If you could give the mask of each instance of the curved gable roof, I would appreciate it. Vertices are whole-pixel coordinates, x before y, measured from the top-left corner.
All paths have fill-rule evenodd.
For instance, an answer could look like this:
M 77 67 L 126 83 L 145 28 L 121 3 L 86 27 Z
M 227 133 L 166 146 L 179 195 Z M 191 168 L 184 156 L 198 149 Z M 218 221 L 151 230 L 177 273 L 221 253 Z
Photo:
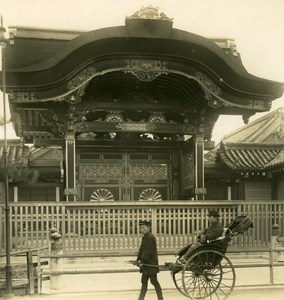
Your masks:
M 261 97 L 265 96 L 274 99 L 280 97 L 283 92 L 283 84 L 254 76 L 246 71 L 237 52 L 232 49 L 232 44 L 226 49 L 219 47 L 213 40 L 185 31 L 173 28 L 171 22 L 163 20 L 149 19 L 131 19 L 126 21 L 125 26 L 120 26 L 100 29 L 88 32 L 70 31 L 65 32 L 72 39 L 68 40 L 61 35 L 61 39 L 53 37 L 60 34 L 59 30 L 49 31 L 51 38 L 42 38 L 37 30 L 29 30 L 38 33 L 27 37 L 15 36 L 14 45 L 7 45 L 6 51 L 7 57 L 7 88 L 18 89 L 44 88 L 70 79 L 71 74 L 75 74 L 81 69 L 94 62 L 106 60 L 102 72 L 106 65 L 111 67 L 114 57 L 127 56 L 137 56 L 160 57 L 175 62 L 175 68 L 180 63 L 194 66 L 208 74 L 227 89 L 236 92 Z
M 124 26 L 98 29 L 89 32 L 29 29 L 16 30 L 13 44 L 6 45 L 5 52 L 7 60 L 6 69 L 6 90 L 9 94 L 10 108 L 17 134 L 30 140 L 35 137 L 54 138 L 62 138 L 69 117 L 67 110 L 77 103 L 82 116 L 90 110 L 94 113 L 101 109 L 108 111 L 122 107 L 127 111 L 131 105 L 132 114 L 138 111 L 159 111 L 166 114 L 167 121 L 177 120 L 182 127 L 177 129 L 192 135 L 199 130 L 204 133 L 204 138 L 210 141 L 213 127 L 220 114 L 242 114 L 245 118 L 259 111 L 266 111 L 270 109 L 272 100 L 280 97 L 283 92 L 283 84 L 254 76 L 247 72 L 235 48 L 234 41 L 227 39 L 210 39 L 185 31 L 173 28 L 173 22 L 162 14 L 158 14 L 155 8 L 150 7 L 127 18 Z M 75 130 L 87 130 L 78 121 Z M 148 102 L 147 110 L 144 102 Z

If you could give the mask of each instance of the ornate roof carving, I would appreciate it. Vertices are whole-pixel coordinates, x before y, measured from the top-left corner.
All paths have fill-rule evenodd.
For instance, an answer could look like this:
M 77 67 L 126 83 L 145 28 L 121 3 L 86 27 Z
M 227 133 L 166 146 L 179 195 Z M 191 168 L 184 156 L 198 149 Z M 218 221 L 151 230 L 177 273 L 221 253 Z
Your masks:
M 161 75 L 166 75 L 168 74 L 167 63 L 166 61 L 155 60 L 143 59 L 128 59 L 130 60 L 126 60 L 127 65 L 124 69 L 124 72 L 133 74 L 138 80 L 146 82 L 152 81 L 154 80 Z
M 132 15 L 128 17 L 125 18 L 128 19 L 146 19 L 172 21 L 173 21 L 173 18 L 170 18 L 166 16 L 163 12 L 159 13 L 159 9 L 158 7 L 154 7 L 150 5 L 146 7 L 142 7 L 139 11 L 137 11 Z

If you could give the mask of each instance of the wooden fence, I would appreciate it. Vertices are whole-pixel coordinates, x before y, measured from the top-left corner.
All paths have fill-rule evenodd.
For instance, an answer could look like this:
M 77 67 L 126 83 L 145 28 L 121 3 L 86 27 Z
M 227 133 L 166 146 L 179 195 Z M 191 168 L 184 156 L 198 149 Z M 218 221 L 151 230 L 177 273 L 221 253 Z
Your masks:
M 220 221 L 226 226 L 238 215 L 247 215 L 254 221 L 254 227 L 236 240 L 235 245 L 250 248 L 269 247 L 272 230 L 272 225 L 276 223 L 280 226 L 280 231 L 283 235 L 284 225 L 284 201 L 261 202 L 233 201 L 222 201 L 214 202 L 204 201 L 200 202 L 178 201 L 168 201 L 166 202 L 148 202 L 108 203 L 70 202 L 44 203 L 40 202 L 10 203 L 11 250 L 16 251 L 29 248 L 38 248 L 48 246 L 49 242 L 49 231 L 51 227 L 56 227 L 62 235 L 64 253 L 80 251 L 93 252 L 124 252 L 136 250 L 139 246 L 140 240 L 138 221 L 146 219 L 152 221 L 152 231 L 156 236 L 159 249 L 166 251 L 176 250 L 193 241 L 201 230 L 208 225 L 207 211 L 211 208 L 219 209 L 221 216 Z M 4 206 L 0 203 L 0 251 L 5 252 L 5 225 Z
M 26 294 L 26 293 L 30 294 L 41 293 L 42 291 L 42 280 L 50 280 L 49 276 L 42 276 L 42 266 L 48 265 L 48 260 L 41 260 L 40 254 L 44 251 L 49 249 L 46 247 L 38 249 L 28 249 L 20 251 L 10 253 L 11 259 L 11 263 L 12 271 L 11 275 L 12 279 L 12 292 L 15 294 Z M 6 293 L 6 281 L 5 266 L 0 267 L 0 297 Z M 4 254 L 0 255 L 0 259 L 6 255 Z M 34 261 L 34 257 L 38 258 Z

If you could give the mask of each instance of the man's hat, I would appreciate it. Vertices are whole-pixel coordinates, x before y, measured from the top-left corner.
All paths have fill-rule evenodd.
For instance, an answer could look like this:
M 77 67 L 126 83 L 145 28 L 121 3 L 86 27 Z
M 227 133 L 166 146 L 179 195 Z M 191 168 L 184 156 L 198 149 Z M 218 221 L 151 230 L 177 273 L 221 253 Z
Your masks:
M 219 212 L 215 209 L 210 209 L 208 213 L 208 216 L 220 217 L 220 216 Z
M 143 220 L 145 221 L 139 221 L 139 226 L 146 225 L 147 226 L 151 226 L 151 222 L 149 221 Z

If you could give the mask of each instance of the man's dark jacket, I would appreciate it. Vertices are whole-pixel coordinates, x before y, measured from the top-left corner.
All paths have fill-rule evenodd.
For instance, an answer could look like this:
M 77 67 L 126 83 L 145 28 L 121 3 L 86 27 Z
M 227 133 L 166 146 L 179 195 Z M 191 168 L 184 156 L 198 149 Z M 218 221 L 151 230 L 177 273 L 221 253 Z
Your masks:
M 219 221 L 215 221 L 211 223 L 208 228 L 207 228 L 200 234 L 204 236 L 204 239 L 198 242 L 205 243 L 207 242 L 205 241 L 210 241 L 216 239 L 221 236 L 222 236 L 223 232 L 223 226 Z
M 154 235 L 150 232 L 148 232 L 144 235 L 143 235 L 137 258 L 137 262 L 138 261 L 143 264 L 148 264 L 153 266 L 143 266 L 140 269 L 140 273 L 147 274 L 155 274 L 159 272 L 159 268 L 154 266 L 158 266 L 158 255 L 157 250 L 156 239 Z

